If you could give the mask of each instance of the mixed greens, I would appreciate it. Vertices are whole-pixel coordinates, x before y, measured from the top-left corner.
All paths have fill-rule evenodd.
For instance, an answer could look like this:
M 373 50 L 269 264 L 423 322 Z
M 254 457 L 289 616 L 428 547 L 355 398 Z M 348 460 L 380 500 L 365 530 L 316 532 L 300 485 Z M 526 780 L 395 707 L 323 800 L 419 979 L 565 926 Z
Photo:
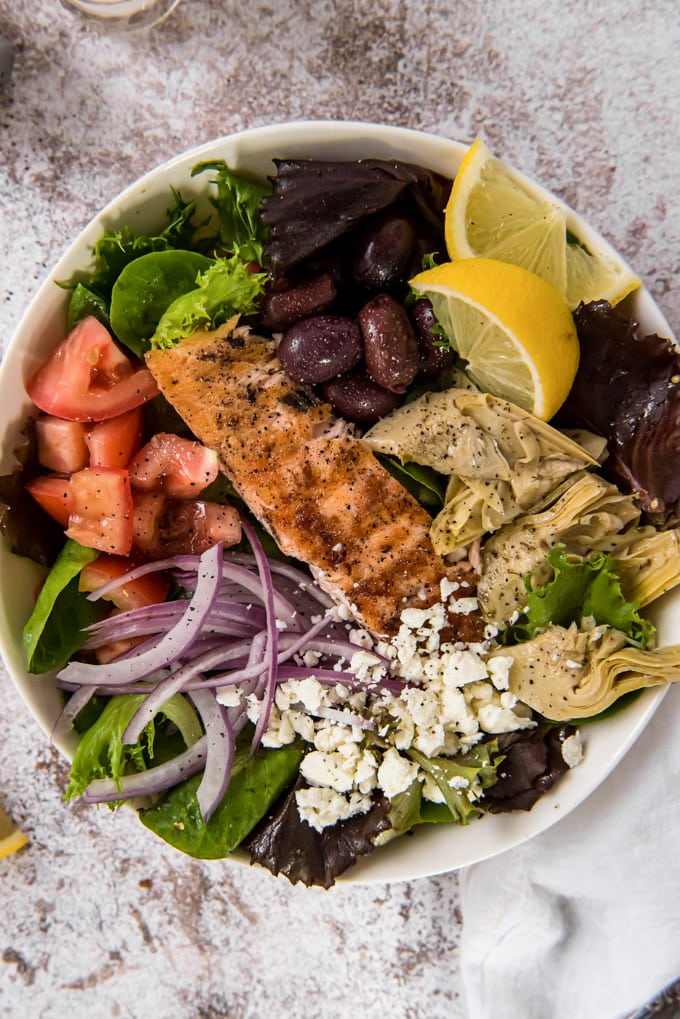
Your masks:
M 286 712 L 277 705 L 277 685 L 311 679 L 345 692 L 310 713 L 354 731 L 354 740 L 376 765 L 393 750 L 399 725 L 395 704 L 420 686 L 395 671 L 378 643 L 364 644 L 381 677 L 362 681 L 353 670 L 351 642 L 369 639 L 307 596 L 314 583 L 302 565 L 289 563 L 250 515 L 225 477 L 215 475 L 196 493 L 199 506 L 237 506 L 244 538 L 223 553 L 221 538 L 210 546 L 150 555 L 135 544 L 129 566 L 98 589 L 82 586 L 82 577 L 100 554 L 42 517 L 24 486 L 43 473 L 29 421 L 13 473 L 0 480 L 0 526 L 13 551 L 51 566 L 23 635 L 29 672 L 57 671 L 68 700 L 59 726 L 82 731 L 65 797 L 113 804 L 129 798 L 139 803 L 142 823 L 179 850 L 200 858 L 222 858 L 241 846 L 275 874 L 327 887 L 348 867 L 388 838 L 430 823 L 467 824 L 486 813 L 529 808 L 568 768 L 577 730 L 568 720 L 517 714 L 517 729 L 488 730 L 431 755 L 414 742 L 401 748 L 400 760 L 414 778 L 390 796 L 376 784 L 354 811 L 317 828 L 299 816 L 300 792 L 310 787 L 302 766 L 312 744 L 295 731 L 288 740 L 262 742 L 269 726 Z M 402 336 L 400 375 L 380 364 L 366 372 L 362 359 L 316 381 L 314 392 L 351 418 L 359 430 L 430 393 L 470 390 L 429 306 L 409 293 L 409 277 L 444 251 L 442 212 L 451 182 L 418 166 L 370 159 L 351 164 L 279 160 L 271 186 L 239 176 L 221 161 L 199 164 L 193 174 L 211 173 L 213 217 L 197 222 L 196 207 L 174 190 L 166 224 L 156 236 L 139 235 L 127 229 L 105 233 L 93 249 L 93 270 L 67 283 L 69 330 L 95 317 L 126 348 L 134 364 L 150 349 L 170 347 L 197 330 L 213 330 L 238 314 L 242 322 L 272 335 L 321 316 L 342 316 L 341 332 L 370 305 L 370 323 L 387 319 Z M 576 383 L 557 420 L 562 429 L 588 429 L 608 440 L 603 472 L 626 492 L 634 492 L 647 521 L 668 529 L 680 520 L 680 471 L 673 441 L 680 423 L 678 354 L 667 340 L 638 336 L 635 325 L 602 301 L 577 309 L 575 319 L 584 352 Z M 499 662 L 505 651 L 541 638 L 554 629 L 617 631 L 626 647 L 651 654 L 655 636 L 615 549 L 595 547 L 578 554 L 557 534 L 521 578 L 525 603 L 485 639 Z M 456 479 L 437 461 L 377 452 L 382 463 L 433 516 L 441 512 Z M 109 595 L 155 572 L 167 574 L 169 588 L 158 605 L 110 608 Z M 187 429 L 158 395 L 144 407 L 143 439 L 166 433 L 184 437 Z M 176 498 L 156 488 L 143 505 L 154 517 L 160 542 L 182 527 Z M 219 706 L 212 692 L 245 682 L 245 700 Z M 105 666 L 100 652 L 132 636 L 136 639 Z M 493 694 L 497 711 L 514 709 L 500 680 Z M 467 537 L 460 554 L 480 559 L 479 536 Z M 500 521 L 497 532 L 526 518 L 526 505 Z M 539 495 L 548 506 L 559 494 L 553 480 Z M 208 682 L 177 681 L 201 666 Z M 573 470 L 599 464 L 586 454 Z M 262 653 L 259 670 L 253 666 L 255 645 Z

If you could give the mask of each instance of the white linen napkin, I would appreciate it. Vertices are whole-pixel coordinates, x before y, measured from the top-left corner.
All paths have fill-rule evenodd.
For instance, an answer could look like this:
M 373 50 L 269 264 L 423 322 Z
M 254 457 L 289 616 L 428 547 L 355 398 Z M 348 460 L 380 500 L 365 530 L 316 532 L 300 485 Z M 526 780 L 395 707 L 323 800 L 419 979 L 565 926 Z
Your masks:
M 655 995 L 664 985 L 680 976 L 680 686 L 669 690 L 645 731 L 604 783 L 565 819 L 525 845 L 461 871 L 462 916 L 461 968 L 470 1019 L 620 1019 Z

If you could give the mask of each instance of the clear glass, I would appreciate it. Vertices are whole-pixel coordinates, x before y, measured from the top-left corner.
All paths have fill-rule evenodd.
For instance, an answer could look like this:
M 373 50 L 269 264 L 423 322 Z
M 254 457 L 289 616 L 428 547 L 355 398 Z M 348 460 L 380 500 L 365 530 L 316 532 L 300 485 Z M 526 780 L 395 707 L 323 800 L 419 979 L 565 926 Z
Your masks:
M 60 0 L 65 8 L 76 12 L 86 19 L 98 23 L 103 29 L 124 31 L 147 27 L 157 24 L 170 14 L 181 0 Z

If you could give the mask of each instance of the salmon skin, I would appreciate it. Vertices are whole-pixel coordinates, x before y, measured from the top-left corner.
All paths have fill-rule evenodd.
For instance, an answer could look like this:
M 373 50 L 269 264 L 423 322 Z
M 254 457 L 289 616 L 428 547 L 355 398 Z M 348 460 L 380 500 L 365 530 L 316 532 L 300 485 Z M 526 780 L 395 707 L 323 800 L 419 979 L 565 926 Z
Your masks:
M 218 453 L 223 470 L 253 514 L 272 535 L 283 553 L 308 563 L 316 580 L 333 598 L 376 635 L 388 637 L 397 633 L 403 608 L 428 606 L 440 598 L 440 580 L 467 581 L 460 595 L 474 595 L 473 574 L 449 566 L 433 550 L 429 536 L 431 517 L 380 463 L 347 423 L 334 417 L 331 406 L 318 400 L 309 387 L 292 382 L 283 373 L 273 341 L 255 336 L 232 320 L 216 330 L 197 332 L 172 349 L 150 351 L 145 359 L 161 391 L 199 439 Z M 450 615 L 451 631 L 446 638 L 467 641 L 480 639 L 481 623 L 478 613 Z

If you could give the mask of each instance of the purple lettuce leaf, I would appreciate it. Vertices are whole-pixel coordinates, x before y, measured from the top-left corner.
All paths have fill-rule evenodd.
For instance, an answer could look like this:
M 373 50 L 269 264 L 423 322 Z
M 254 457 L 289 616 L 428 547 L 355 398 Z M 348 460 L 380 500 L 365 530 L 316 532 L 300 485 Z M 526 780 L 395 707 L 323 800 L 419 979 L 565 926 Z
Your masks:
M 576 732 L 575 727 L 565 724 L 558 727 L 541 725 L 534 729 L 501 734 L 497 736 L 499 753 L 504 757 L 498 766 L 496 783 L 484 791 L 482 803 L 492 814 L 514 810 L 529 810 L 541 796 L 551 788 L 568 767 L 562 755 L 562 746 L 565 740 Z
M 439 175 L 413 164 L 372 159 L 349 162 L 274 159 L 278 174 L 272 178 L 273 192 L 261 201 L 261 219 L 269 229 L 270 236 L 264 250 L 264 263 L 273 278 L 279 280 L 302 262 L 344 236 L 372 215 L 401 202 L 413 211 L 424 232 L 436 235 L 442 243 L 443 213 L 451 183 Z
M 581 347 L 580 364 L 572 390 L 557 419 L 559 427 L 585 427 L 607 439 L 609 455 L 603 467 L 604 473 L 624 491 L 634 493 L 651 522 L 659 526 L 675 526 L 680 520 L 680 353 L 670 340 L 654 335 L 640 336 L 638 324 L 603 300 L 577 307 L 574 317 Z
M 283 874 L 293 884 L 301 882 L 308 886 L 317 885 L 329 889 L 338 876 L 353 865 L 359 857 L 371 853 L 375 848 L 373 840 L 381 832 L 391 827 L 389 816 L 390 802 L 380 794 L 376 797 L 370 810 L 340 822 L 319 832 L 300 819 L 295 798 L 295 791 L 306 786 L 300 778 L 296 785 L 276 807 L 242 842 L 242 847 L 250 852 L 251 863 L 257 863 L 269 869 L 274 875 Z
M 13 450 L 15 462 L 10 473 L 0 476 L 0 532 L 13 553 L 29 558 L 44 566 L 52 566 L 64 542 L 63 529 L 41 508 L 25 489 L 25 483 L 46 471 L 37 461 L 37 443 L 35 431 L 35 419 L 30 418 L 25 423 Z

